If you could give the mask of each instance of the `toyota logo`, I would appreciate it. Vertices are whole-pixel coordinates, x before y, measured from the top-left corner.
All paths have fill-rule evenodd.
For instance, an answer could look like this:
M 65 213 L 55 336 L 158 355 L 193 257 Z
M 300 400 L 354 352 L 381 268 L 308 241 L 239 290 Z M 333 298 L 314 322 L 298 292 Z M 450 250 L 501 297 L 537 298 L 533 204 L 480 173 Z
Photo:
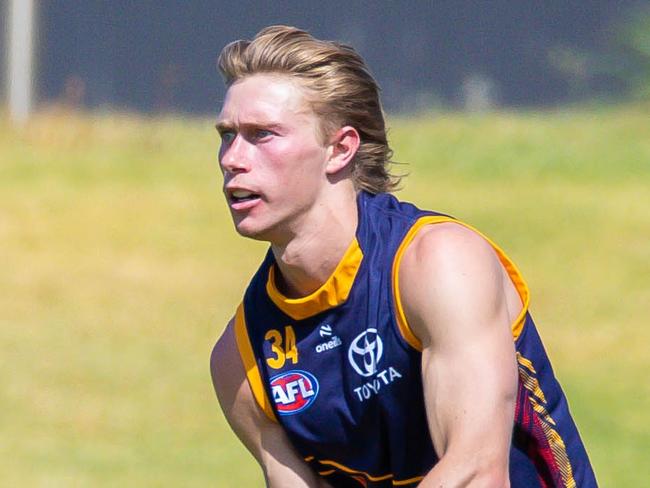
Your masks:
M 358 335 L 351 344 L 348 351 L 348 358 L 350 363 L 357 373 L 365 377 L 369 377 L 376 373 L 378 369 L 377 365 L 382 357 L 383 351 L 383 344 L 375 328 L 370 328 Z

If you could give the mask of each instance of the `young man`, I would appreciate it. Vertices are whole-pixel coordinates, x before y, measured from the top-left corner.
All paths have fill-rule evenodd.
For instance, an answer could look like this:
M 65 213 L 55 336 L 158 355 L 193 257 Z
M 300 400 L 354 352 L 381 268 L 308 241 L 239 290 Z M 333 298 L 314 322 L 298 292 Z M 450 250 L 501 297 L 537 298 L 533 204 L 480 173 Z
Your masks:
M 219 159 L 224 178 L 224 191 L 237 231 L 243 236 L 270 242 L 270 250 L 249 286 L 243 301 L 214 348 L 211 359 L 212 379 L 222 408 L 232 428 L 260 464 L 269 487 L 358 486 L 484 487 L 597 486 L 590 464 L 528 310 L 529 292 L 517 269 L 498 247 L 469 226 L 447 216 L 420 210 L 389 195 L 398 180 L 387 171 L 391 156 L 376 84 L 361 59 L 350 47 L 316 39 L 295 28 L 277 26 L 264 29 L 251 41 L 237 41 L 223 49 L 218 63 L 229 89 L 216 125 L 222 139 Z

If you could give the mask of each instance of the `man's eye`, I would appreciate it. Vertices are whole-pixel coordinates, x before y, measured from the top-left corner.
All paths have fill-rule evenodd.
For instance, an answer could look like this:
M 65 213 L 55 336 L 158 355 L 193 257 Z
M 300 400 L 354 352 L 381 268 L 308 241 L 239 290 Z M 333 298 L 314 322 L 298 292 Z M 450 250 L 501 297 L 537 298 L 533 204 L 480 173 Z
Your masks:
M 229 144 L 233 141 L 235 137 L 235 133 L 231 131 L 224 131 L 219 134 L 223 143 L 228 144 Z
M 262 139 L 270 136 L 274 133 L 268 130 L 261 129 L 257 129 L 255 132 L 255 135 L 256 139 Z

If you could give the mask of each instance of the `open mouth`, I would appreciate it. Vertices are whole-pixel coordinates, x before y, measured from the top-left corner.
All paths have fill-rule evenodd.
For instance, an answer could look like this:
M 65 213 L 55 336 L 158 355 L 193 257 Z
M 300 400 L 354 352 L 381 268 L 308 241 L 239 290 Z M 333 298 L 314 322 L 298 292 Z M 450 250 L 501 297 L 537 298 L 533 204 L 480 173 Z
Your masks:
M 242 203 L 255 200 L 260 198 L 260 195 L 249 191 L 241 190 L 236 190 L 230 193 L 230 199 L 233 204 Z

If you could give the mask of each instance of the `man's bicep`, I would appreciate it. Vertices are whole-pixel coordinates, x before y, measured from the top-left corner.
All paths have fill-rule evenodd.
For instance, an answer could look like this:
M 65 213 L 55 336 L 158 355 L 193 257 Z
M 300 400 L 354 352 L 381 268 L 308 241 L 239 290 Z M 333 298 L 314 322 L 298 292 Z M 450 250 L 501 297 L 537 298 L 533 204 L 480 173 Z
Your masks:
M 511 354 L 504 350 L 499 354 L 499 344 L 490 337 L 468 339 L 464 345 L 440 354 L 432 347 L 423 349 L 422 364 L 423 387 L 429 427 L 436 450 L 441 457 L 451 450 L 474 455 L 482 454 L 487 458 L 502 461 L 506 460 L 512 431 L 516 385 L 516 369 Z M 481 351 L 492 346 L 489 352 Z
M 306 488 L 325 487 L 306 463 L 294 450 L 280 425 L 268 418 L 256 402 L 248 383 L 235 340 L 232 320 L 212 351 L 210 362 L 211 373 L 214 386 L 220 405 L 229 424 L 237 436 L 261 466 L 268 486 L 272 488 L 291 487 Z
M 401 296 L 410 325 L 423 344 L 422 366 L 423 386 L 430 432 L 439 456 L 458 454 L 462 457 L 494 459 L 499 463 L 506 463 L 512 428 L 517 380 L 516 360 L 500 264 L 488 244 L 470 231 L 457 226 L 440 228 L 428 230 L 405 254 L 400 282 Z

